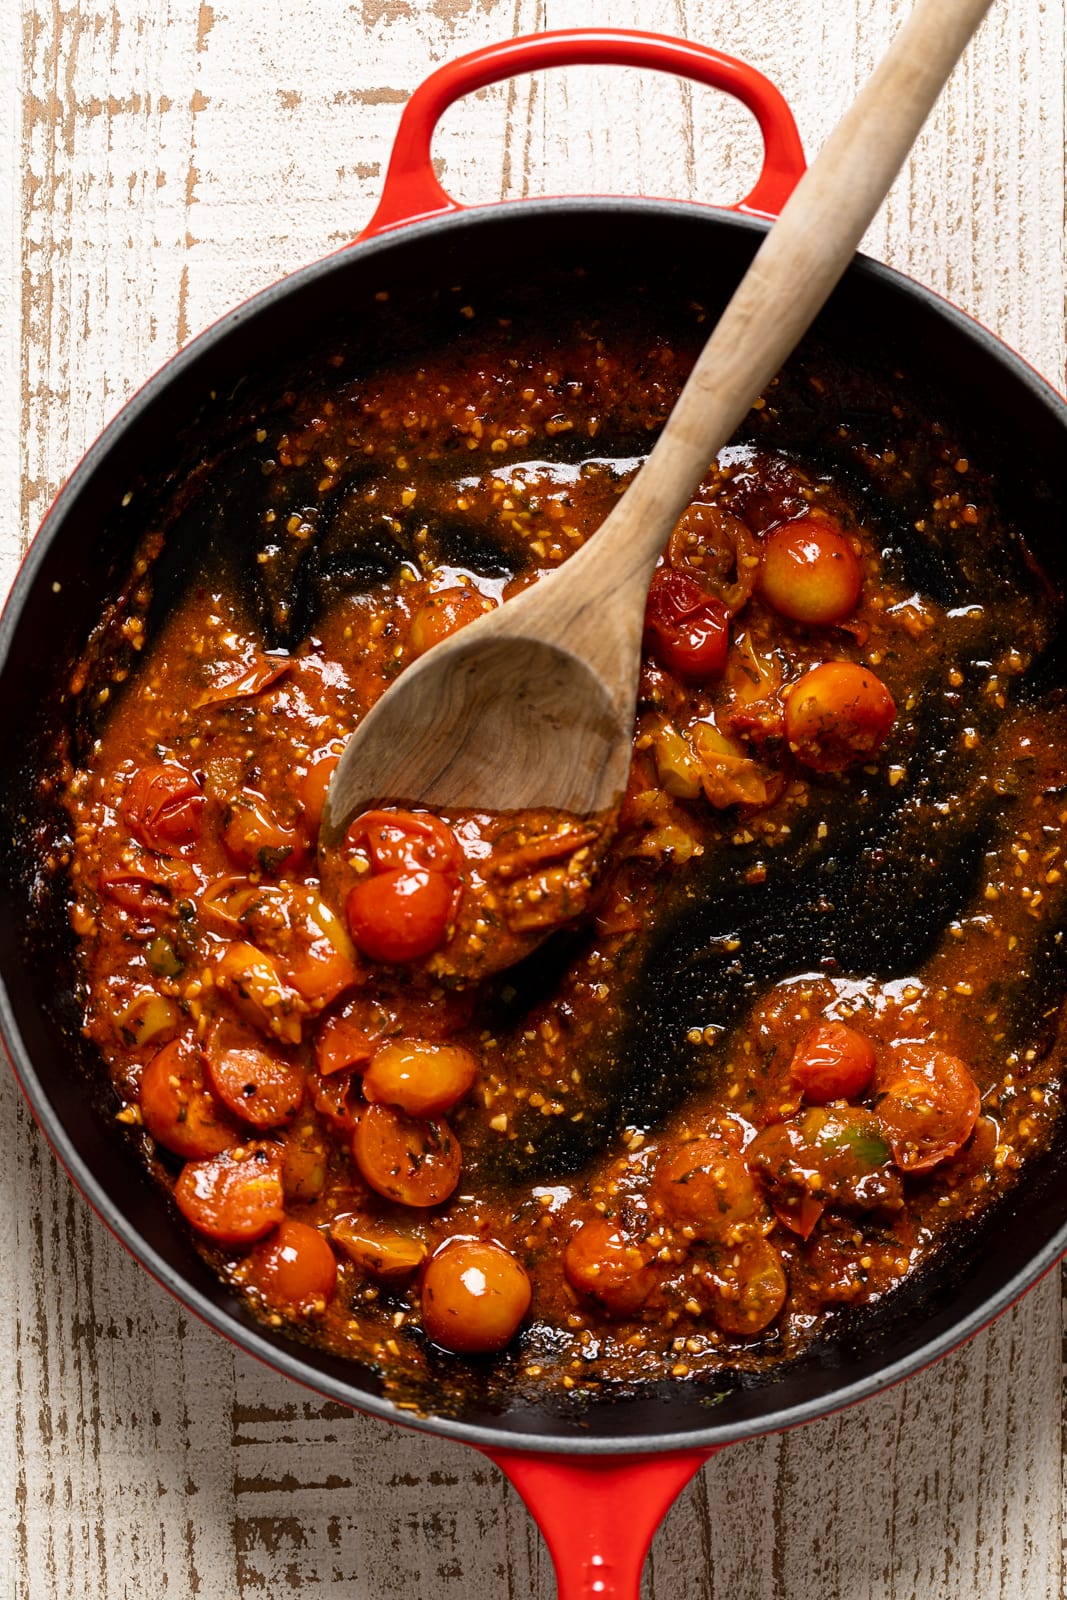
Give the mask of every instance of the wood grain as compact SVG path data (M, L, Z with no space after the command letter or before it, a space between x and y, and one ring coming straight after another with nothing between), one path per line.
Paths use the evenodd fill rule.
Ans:
M0 588L61 480L121 401L195 331L248 293L350 238L372 211L399 105L431 64L506 34L594 22L687 34L749 59L785 88L809 151L818 146L907 9L905 0L603 0L309 0L297 10L241 0L126 0L65 9L12 0L0 75L5 122L0 214ZM554 1587L542 1545L512 1491L472 1452L329 1407L239 1355L181 1311L121 1251L74 1193L5 1076L0 1084L1 1214L0 1593L26 1600L251 1599L306 1593L337 1600L450 1596L550 1600ZM1050 1600L1063 1595L1063 1307L1055 1273L994 1326L933 1370L845 1415L722 1453L685 1494L658 1536L646 1575L645 1600ZM1064 132L1065 14L1061 0L999 0L866 239L868 251L937 289L989 324L1062 388L1065 372ZM752 183L759 152L750 117L720 97L664 78L597 69L568 69L485 91L449 112L434 147L446 184L471 200L580 189L732 199Z

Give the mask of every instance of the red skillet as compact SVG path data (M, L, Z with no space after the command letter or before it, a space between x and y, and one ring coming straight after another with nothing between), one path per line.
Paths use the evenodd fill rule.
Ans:
M305 338L391 279L451 281L471 263L520 262L527 273L574 246L643 260L654 277L659 260L704 259L716 293L724 301L760 241L762 220L776 215L804 168L793 118L777 90L751 68L697 44L646 34L583 30L518 39L474 53L436 72L414 93L401 121L380 205L357 246L306 269L225 317L172 361L119 416L73 475L30 550L0 622L0 711L9 735L0 777L0 837L24 843L35 826L34 777L52 743L67 698L66 672L123 574L138 530L124 515L128 486L149 459L175 471L168 441L182 429L213 446L222 405L265 349ZM34 874L29 848L0 852L0 1025L19 1082L56 1154L108 1226L182 1302L245 1349L332 1399L477 1446L505 1471L531 1508L556 1562L561 1600L635 1600L651 1535L673 1499L711 1453L730 1442L810 1420L884 1389L967 1339L1050 1268L1067 1247L1067 1197L1054 1150L1032 1161L1018 1186L918 1283L909 1283L811 1355L763 1382L741 1382L710 1410L699 1391L682 1386L592 1403L581 1413L521 1397L502 1407L474 1400L460 1413L421 1418L398 1410L373 1372L289 1342L250 1320L195 1253L164 1195L140 1171L94 1083L70 992L70 941L63 900ZM574 63L610 63L671 71L737 95L758 118L765 146L763 168L751 194L730 211L639 200L530 201L465 211L439 184L429 159L433 126L455 98L520 72ZM1033 532L1037 553L1056 579L1067 577L1056 535L1067 522L1062 465L1067 456L1067 404L989 334L924 290L869 262L855 263L822 319L832 336L910 352L972 421L990 461L1002 463L1015 521Z

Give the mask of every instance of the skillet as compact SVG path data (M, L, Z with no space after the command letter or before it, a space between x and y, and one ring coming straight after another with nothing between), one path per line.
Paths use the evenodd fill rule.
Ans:
M723 303L803 166L792 118L770 84L739 64L682 41L595 31L511 41L435 73L412 99L402 123L381 206L359 244L268 290L197 339L127 407L73 475L30 552L0 623L0 706L10 733L0 789L3 835L24 844L46 820L33 784L70 709L67 672L122 578L146 519L143 496L122 505L132 483L168 485L190 459L215 446L269 351L278 371L341 318L364 320L367 359L387 359L400 341L431 337L440 316L435 286L504 280L536 295L564 260L582 260L604 275L626 260L634 281L665 282L669 263L694 261L709 306ZM1053 1150L1031 1162L1021 1183L927 1273L773 1379L740 1383L709 1408L697 1392L653 1389L575 1410L521 1394L504 1401L475 1394L460 1408L401 1413L376 1375L253 1326L175 1225L170 1207L132 1160L94 1082L73 999L73 958L62 899L37 874L31 848L5 852L0 898L0 1023L19 1080L45 1133L80 1188L115 1233L181 1301L248 1350L330 1398L472 1443L501 1463L533 1505L561 1567L562 1595L630 1593L657 1516L710 1451L736 1439L796 1424L876 1392L934 1359L981 1327L1056 1261L1067 1244L1067 1198ZM756 112L766 144L765 166L751 195L732 212L652 201L543 201L462 211L439 187L428 158L433 124L453 98L512 72L589 59L669 68L736 93ZM1004 515L1027 532L1052 579L1062 578L1064 402L995 339L926 291L869 262L857 261L821 322L820 337L859 361L878 356L936 394L1004 484ZM404 311L405 328L372 312L383 285ZM577 1489L584 1499L580 1530L568 1515ZM41 698L28 703L21 685L41 682Z

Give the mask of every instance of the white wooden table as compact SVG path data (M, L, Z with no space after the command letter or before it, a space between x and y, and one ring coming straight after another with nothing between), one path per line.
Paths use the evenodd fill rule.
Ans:
M0 220L0 593L56 488L118 405L188 338L238 299L347 240L371 214L400 105L432 64L513 33L597 23L682 33L745 57L778 81L813 152L907 9L905 0L336 0L105 0L66 7L6 0L2 74L5 127ZM475 1453L329 1407L238 1354L189 1318L128 1259L69 1186L5 1076L0 1079L0 1507L0 1595L26 1600L245 1600L307 1593L333 1600L539 1599L554 1595L548 1559L516 1497ZM654 1600L1047 1600L1064 1595L1060 1277L1053 1273L1012 1313L937 1368L849 1414L719 1455L685 1494L656 1540L645 1581ZM999 0L869 235L866 248L974 313L1064 387L1065 0ZM434 146L449 186L471 200L578 189L736 199L757 167L758 143L748 115L711 93L641 74L575 69L480 93L448 114Z

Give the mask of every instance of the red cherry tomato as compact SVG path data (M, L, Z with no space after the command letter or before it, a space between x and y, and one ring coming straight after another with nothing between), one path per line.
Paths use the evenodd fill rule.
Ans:
M818 772L837 772L870 759L884 741L895 721L896 707L885 685L868 668L845 661L826 662L807 672L788 689L785 707L785 731L790 750L807 766Z
M648 598L645 619L645 634L648 647L656 659L670 671L685 679L700 680L722 673L725 668L729 644L729 615L721 601L707 595L694 579L666 567L660 567L654 575Z
M281 1312L302 1313L323 1311L335 1292L337 1276L337 1260L327 1240L314 1227L286 1217L274 1235L256 1248L251 1258L248 1280L260 1293L267 1305Z
M199 1053L179 1038L163 1046L145 1067L140 1081L139 1100L143 1122L154 1139L168 1150L186 1160L197 1160L216 1155L239 1142L239 1131L204 1084Z
M931 1046L915 1044L896 1049L879 1078L876 1109L890 1141L895 1164L906 1173L923 1172L954 1155L968 1141L978 1119L981 1106L980 1091L966 1065L959 1058Z
M347 832L345 846L348 851L366 854L374 873L393 871L429 871L458 876L462 862L462 853L456 836L448 826L432 814L401 811L376 810L364 813L353 821Z
M260 1130L291 1123L304 1100L305 1080L302 1069L277 1055L251 1044L231 1042L221 1039L209 1042L204 1052L205 1070L212 1089L230 1113Z
M778 614L806 624L829 625L843 621L854 610L862 588L862 567L848 540L835 522L825 517L807 516L779 527L769 534L763 546L759 583L766 599Z
M869 1087L875 1069L876 1055L870 1040L846 1024L831 1021L817 1025L802 1038L795 1051L790 1068L791 1078L811 1104L825 1104L836 1099L856 1099Z
M513 1338L531 1303L531 1283L523 1267L509 1251L494 1241L474 1239L452 1239L445 1244L431 1258L424 1272L421 1295L423 1328L431 1340L446 1349L460 1354L489 1353L501 1350Z
M392 1107L379 1103L368 1106L360 1116L353 1135L352 1152L363 1178L378 1193L403 1205L432 1208L450 1197L459 1179L462 1163L462 1151L446 1120L421 1120L410 1117Z
M121 814L134 837L148 848L162 855L179 854L200 838L205 797L192 774L177 764L154 763L137 769L127 786L121 805Z
M438 871L400 869L373 874L355 885L349 892L346 901L346 915L352 937L359 950L373 960L393 964L417 960L430 954L444 942L455 898L454 881Z
M253 1144L222 1153L212 1159L188 1161L175 1184L174 1197L184 1216L197 1230L220 1245L237 1248L251 1244L264 1236L285 1219L281 1148L275 1145Z

